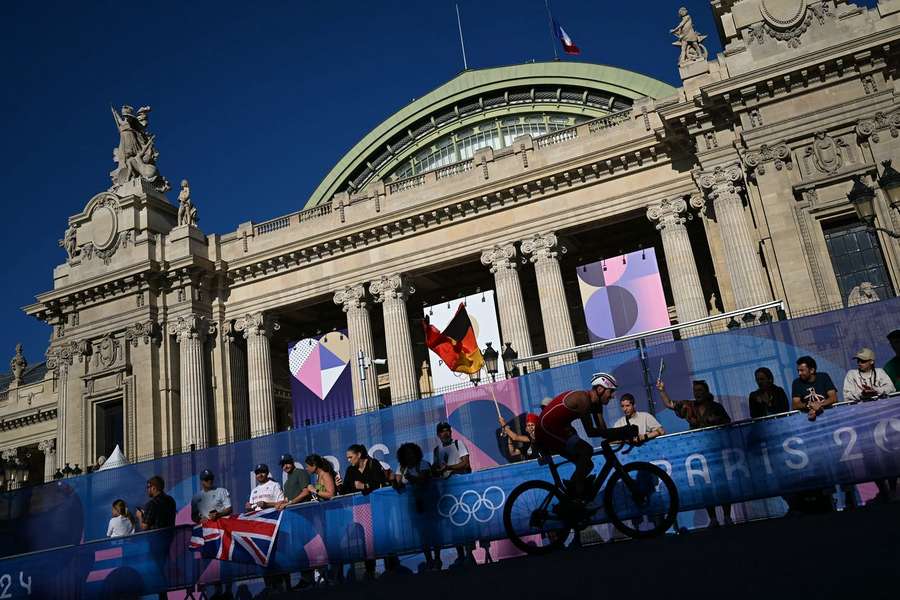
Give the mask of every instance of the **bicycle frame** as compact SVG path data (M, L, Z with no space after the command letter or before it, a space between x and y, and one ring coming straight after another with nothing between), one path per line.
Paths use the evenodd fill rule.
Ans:
M593 452L591 456L603 455L605 459L591 487L591 499L596 498L613 469L619 472L624 482L631 488L632 481L625 471L609 441L603 439L600 449ZM545 463L549 466L554 483L564 497L568 498L569 494L558 472L558 466L572 461L567 459L557 463L553 461L553 455L541 453L540 462Z

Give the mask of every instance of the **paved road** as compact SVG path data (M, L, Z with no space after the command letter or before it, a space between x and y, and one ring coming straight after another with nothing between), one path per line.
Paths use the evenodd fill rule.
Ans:
M379 599L470 600L485 598L509 600L575 598L714 598L718 600L791 598L806 599L840 598L845 599L900 598L900 503L835 514L777 519L645 541L626 541L564 551L545 557L523 557L467 569L398 577L365 584L351 584L281 595L277 598L302 599Z

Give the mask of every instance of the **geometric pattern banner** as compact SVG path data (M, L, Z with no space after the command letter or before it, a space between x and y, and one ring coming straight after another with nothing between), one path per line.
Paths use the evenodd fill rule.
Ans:
M314 422L353 415L352 385L349 366L351 350L346 330L329 332L319 339L307 338L288 344L288 361L291 375L294 427L302 426L306 421Z
M580 266L576 269L590 342L595 342L622 336L639 333L669 326L670 322L654 247Z

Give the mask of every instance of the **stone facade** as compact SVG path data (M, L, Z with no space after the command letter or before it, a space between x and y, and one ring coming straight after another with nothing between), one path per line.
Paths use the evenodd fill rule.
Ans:
M482 269L497 294L502 335L525 357L540 349L562 350L576 343L562 260L574 231L615 231L623 221L652 227L665 261L666 291L681 323L709 315L707 298L715 294L725 312L783 298L790 314L805 314L845 304L825 241L828 222L854 214L846 195L856 176L877 187L886 162L900 151L900 88L894 78L900 34L900 0L882 1L871 11L840 0L745 0L712 3L724 52L706 60L703 36L682 21L676 31L683 85L676 89L652 81L643 92L614 96L589 119L541 136L521 135L499 148L481 148L465 160L399 178L381 176L401 150L388 142L379 147L385 162L349 155L314 194L307 208L264 223L244 223L225 235L201 233L187 182L182 183L181 211L166 196L167 182L156 171L157 154L132 157L127 143L120 144L113 188L95 196L64 227L64 260L54 271L54 286L25 311L54 326L43 379L29 384L11 382L0 407L5 426L0 433L0 450L54 442L53 465L95 462L98 416L109 403L121 403L126 456L140 458L267 433L279 428L276 406L283 391L273 341L280 324L313 323L324 304L341 312L353 346L353 382L357 411L374 408L385 373L363 377L356 356L387 355L387 378L395 401L409 401L420 393L420 357L413 354L415 307L425 290L417 283L466 259L466 269ZM578 94L503 92L499 81L490 92L520 113L541 102L578 103ZM900 285L900 245L881 232L877 235L892 290ZM464 100L440 99L448 115L490 110L480 89ZM900 228L900 209L878 188L876 226ZM491 70L512 78L533 69L560 74L587 66L556 63ZM397 131L412 138L428 128L427 111L418 116L426 125L404 131L407 112L396 116ZM457 98L473 75L465 73L449 85ZM453 280L429 281L453 294ZM529 317L528 306L539 307L539 318ZM697 268L703 255L710 268Z

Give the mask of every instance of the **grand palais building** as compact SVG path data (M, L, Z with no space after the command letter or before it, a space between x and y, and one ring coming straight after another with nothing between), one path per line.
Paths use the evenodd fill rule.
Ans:
M655 248L671 321L679 323L783 299L788 316L808 315L868 299L893 297L900 286L900 202L892 159L900 154L900 81L900 0L881 0L871 10L842 0L712 0L717 33L682 27L670 59L682 78L680 88L616 67L557 61L466 71L388 117L345 154L297 211L223 232L204 231L195 225L207 207L191 199L189 184L168 183L158 169L146 108L116 108L119 141L109 190L84 190L84 209L68 218L51 289L38 294L26 313L53 326L44 364L28 365L18 353L0 382L0 447L5 464L19 464L19 476L7 488L51 477L63 464L85 468L118 443L131 461L282 431L292 425L287 341L339 330L348 331L355 409L360 412L430 395L421 307L486 290L495 291L501 336L522 357L574 347L589 341L578 297L576 265L643 249ZM851 199L855 185L873 192L874 219L863 219ZM703 33L721 37L723 53L707 57ZM358 355L387 358L386 364L361 368ZM671 3L673 27L681 18Z

